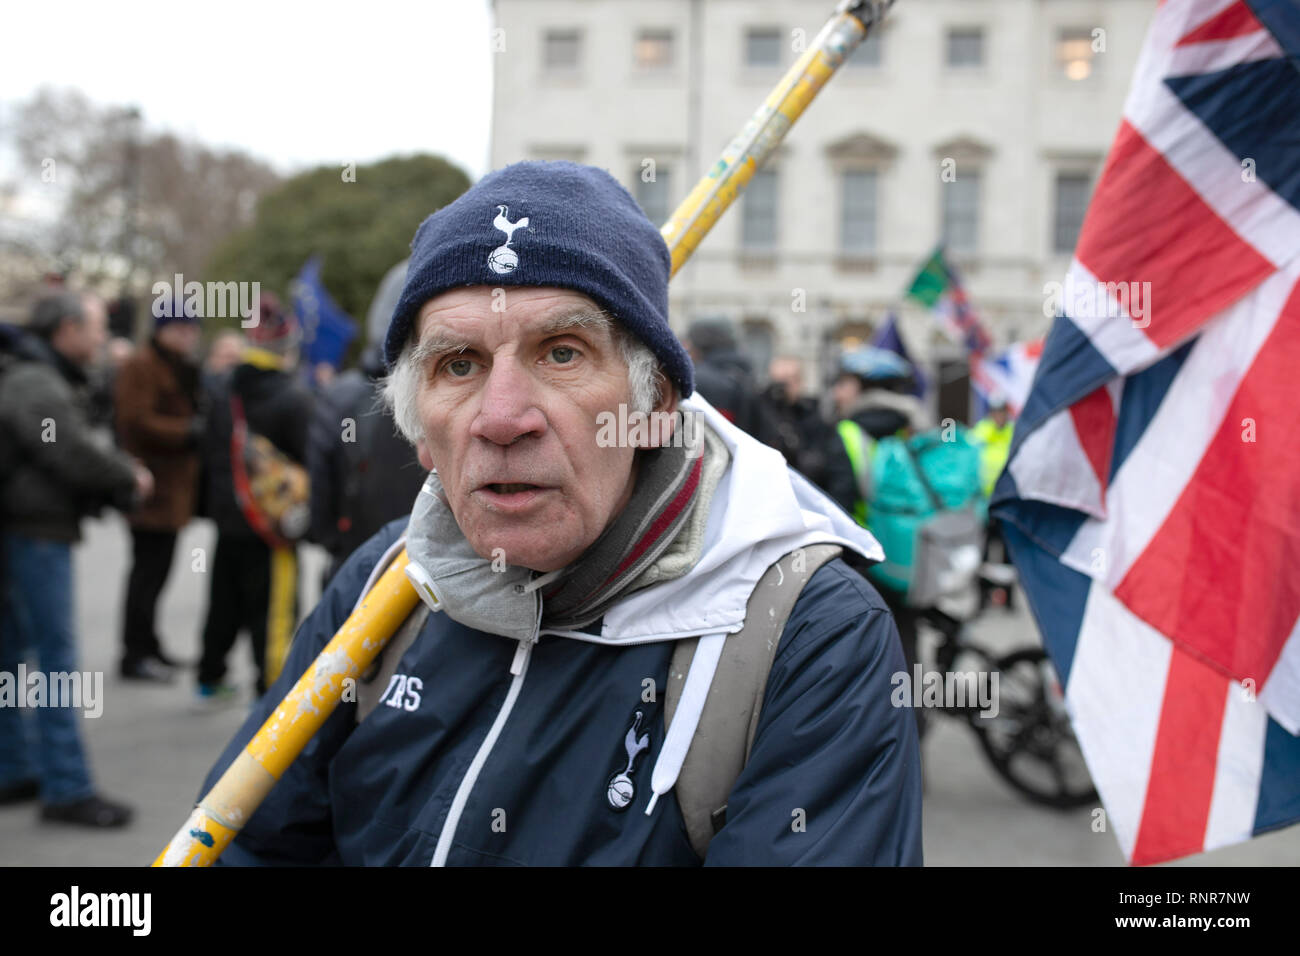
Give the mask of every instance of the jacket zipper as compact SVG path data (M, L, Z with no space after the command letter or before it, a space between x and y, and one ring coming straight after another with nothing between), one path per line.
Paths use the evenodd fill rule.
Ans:
M538 641L540 634L540 620L530 640L520 640L509 670L513 677L504 702L457 790L440 834L430 866L438 867L445 866L460 819L476 781L508 719L522 687L533 647Z

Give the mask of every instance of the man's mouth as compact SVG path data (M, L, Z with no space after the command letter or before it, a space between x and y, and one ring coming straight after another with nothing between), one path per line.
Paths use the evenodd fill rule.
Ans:
M554 490L550 487L524 482L492 482L480 486L474 494L480 503L491 510L506 514L521 515L539 504L547 498L547 493Z

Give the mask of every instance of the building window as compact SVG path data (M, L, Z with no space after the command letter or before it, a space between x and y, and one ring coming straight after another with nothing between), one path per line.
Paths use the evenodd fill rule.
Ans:
M1090 179L1087 175L1079 173L1060 173L1056 175L1055 186L1053 237L1053 250L1058 253L1070 254L1074 250L1087 208L1089 196Z
M845 61L845 66L857 68L879 68L882 63L882 55L881 34L878 27L871 32Z
M782 34L778 28L763 27L761 28L749 28L746 33L745 46L745 66L750 67L772 67L781 65L781 51Z
M554 29L545 31L543 42L543 66L548 71L574 71L580 67L582 40L581 31L574 29Z
M770 170L757 170L745 190L742 202L742 230L741 241L742 249L747 252L771 252L775 250L777 231L777 174Z
M745 318L741 324L741 350L749 360L752 368L759 377L766 378L774 353L774 330L771 322L764 318Z
M1060 31L1056 46L1056 56L1059 67L1066 78L1072 81L1083 81L1092 75L1097 64L1093 44L1092 31L1086 28L1068 28Z
M656 163L654 182L646 182L643 175L643 167L639 165L635 168L635 197L645 214L656 227L660 227L666 223L672 211L671 200L672 178L670 168L662 163Z
M980 173L966 170L954 181L941 184L942 196L942 229L943 241L949 250L956 253L971 253L977 250L978 244Z
M946 63L948 67L965 69L982 67L984 63L984 32L982 28L949 28L946 35Z
M853 170L842 173L841 220L841 249L845 254L862 256L873 253L876 248L877 176L876 171L864 171Z
M673 64L673 31L661 29L645 29L638 32L634 47L634 63L638 70L662 70L670 68Z

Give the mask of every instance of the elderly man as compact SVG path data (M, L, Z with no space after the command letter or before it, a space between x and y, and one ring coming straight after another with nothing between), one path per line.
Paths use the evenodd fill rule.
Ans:
M768 449L691 394L694 369L667 323L668 250L629 194L603 171L568 163L522 163L494 173L422 224L386 341L387 393L399 425L431 473L407 520L392 523L349 558L296 638L286 670L208 776L209 787L334 633L394 551L404 543L425 601L398 632L379 664L340 705L225 853L226 862L327 862L428 865L920 864L920 758L912 715L891 705L891 677L904 667L896 629L878 594L839 555L879 561L876 542Z

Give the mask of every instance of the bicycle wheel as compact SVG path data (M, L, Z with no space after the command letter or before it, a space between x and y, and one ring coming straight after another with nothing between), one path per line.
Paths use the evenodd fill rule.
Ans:
M1038 804L1064 809L1097 804L1098 797L1063 705L1063 695L1052 663L1042 648L1026 648L997 659L999 683L997 716L969 718L984 751L997 773L1019 792Z

